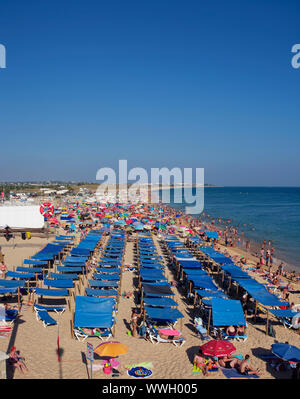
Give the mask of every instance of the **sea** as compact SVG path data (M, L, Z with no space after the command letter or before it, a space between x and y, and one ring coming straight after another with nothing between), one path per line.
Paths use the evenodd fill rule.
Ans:
M246 240L250 240L252 252L261 248L261 245L265 239L267 244L270 239L271 245L274 249L274 265L284 261L286 269L300 271L300 187L214 187L210 186L204 188L204 209L201 215L201 219L205 222L214 220L215 226L225 228L224 222L226 219L227 225L237 228L239 234L243 233L240 246L245 248ZM170 189L170 197L171 201L169 205L184 211L186 206L192 206L184 201L183 188ZM174 190L182 190L183 203L174 203ZM195 187L186 190L192 190L192 194L196 193Z

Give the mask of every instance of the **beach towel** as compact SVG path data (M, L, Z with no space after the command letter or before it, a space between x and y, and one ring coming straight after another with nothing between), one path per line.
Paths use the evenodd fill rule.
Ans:
M242 361L243 359L244 361L244 358L242 354L238 354L236 355L232 355L232 357L236 357L238 359Z
M144 367L134 367L127 371L127 374L132 377L135 378L146 378L150 377L153 373L151 370Z
M192 372L195 373L202 372L202 370L194 364L193 367ZM213 367L209 369L208 368L208 372L215 372L219 370L219 368L217 367Z
M103 365L101 364L92 364L92 371L95 372L96 372L103 369ZM88 364L88 368L91 369L91 364Z
M258 378L260 377L252 374L248 374L246 375L242 374L237 370L233 368L229 369L228 369L221 367L220 367L223 373L226 378Z
M154 367L152 362L141 362L141 363L129 365L124 365L125 369L129 370L136 367L144 367L149 369L153 369L153 367Z
M165 335L170 336L179 336L182 334L177 330L169 330L165 329L167 330L159 330L159 332Z

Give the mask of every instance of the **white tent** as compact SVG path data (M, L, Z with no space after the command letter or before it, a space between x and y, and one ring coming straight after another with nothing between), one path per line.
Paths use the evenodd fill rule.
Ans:
M34 229L39 229L44 227L44 218L40 212L40 207L37 205L32 205L28 206L0 206L0 230L8 226L13 229L16 228L20 229L25 228L31 229L36 228Z

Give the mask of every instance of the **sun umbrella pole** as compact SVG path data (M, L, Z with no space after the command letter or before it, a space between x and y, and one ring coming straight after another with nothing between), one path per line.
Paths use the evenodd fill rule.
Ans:
M18 310L20 313L20 290L19 286L17 290L18 294Z
M256 300L255 305L255 309L254 322L256 322L257 314L258 303Z
M113 323L113 337L115 337L115 318L114 316Z
M269 319L269 313L267 309L267 314L266 329L266 334L268 337L268 333Z
M71 336L73 340L74 338L74 310L72 313L71 329Z
M141 288L141 305L142 307L143 297L143 291Z
M208 324L207 332L209 335L210 328L211 314L211 310L212 312L211 308L209 311Z

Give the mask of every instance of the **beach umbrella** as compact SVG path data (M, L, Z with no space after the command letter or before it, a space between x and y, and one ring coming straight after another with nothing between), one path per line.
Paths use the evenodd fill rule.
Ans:
M142 230L146 227L145 226L141 224L136 224L138 225L134 225L134 229L137 230Z
M272 352L277 356L282 359L286 361L296 362L300 362L300 349L297 347L289 344L281 343L275 343L277 344L272 344Z
M126 354L128 351L129 347L116 341L111 341L113 342L106 342L101 344L94 349L94 353L96 353L100 356L105 357L116 357L122 354Z
M122 220L118 220L120 221L116 221L115 220L114 225L122 225L122 226L126 225L126 222Z
M201 348L204 355L211 356L215 356L219 357L228 356L235 352L236 349L234 345L230 342L226 340L212 340L199 347Z

